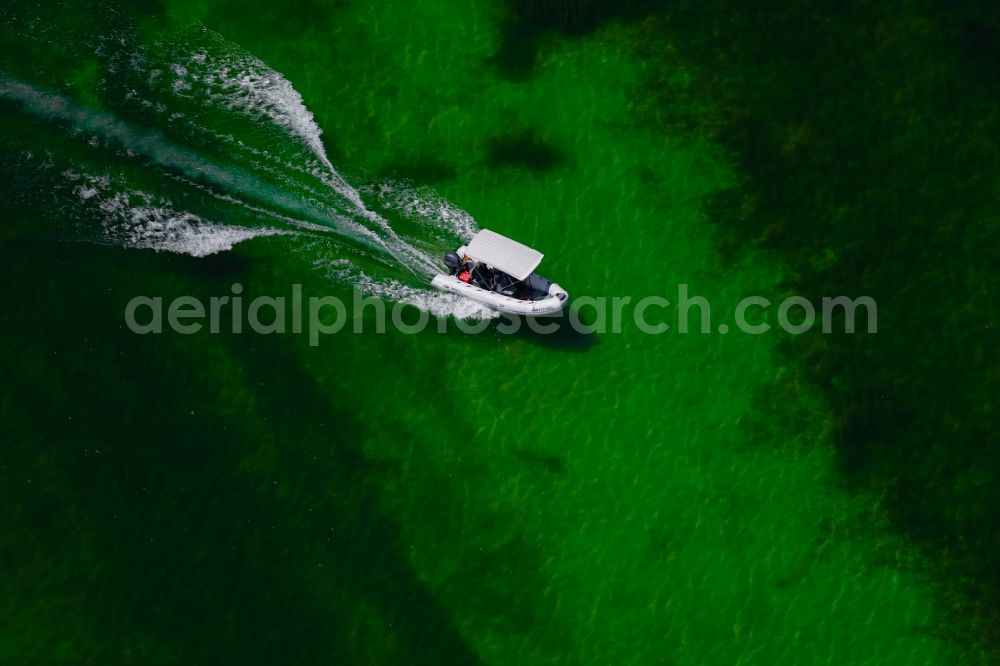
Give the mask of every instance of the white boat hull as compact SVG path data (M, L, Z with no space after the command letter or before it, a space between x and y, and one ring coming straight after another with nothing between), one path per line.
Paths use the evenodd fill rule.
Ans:
M568 300L568 293L557 284L553 283L549 286L548 294L545 298L538 300L524 300L494 292L460 280L456 276L440 274L432 279L432 285L440 289L460 295L503 313L515 315L530 316L540 316L558 313Z

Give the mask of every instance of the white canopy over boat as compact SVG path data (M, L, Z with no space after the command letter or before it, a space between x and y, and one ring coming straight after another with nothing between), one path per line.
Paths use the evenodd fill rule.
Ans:
M476 261L485 263L511 276L517 280L524 280L535 270L543 258L543 254L529 247L495 232L485 229L479 232L467 245L465 254Z

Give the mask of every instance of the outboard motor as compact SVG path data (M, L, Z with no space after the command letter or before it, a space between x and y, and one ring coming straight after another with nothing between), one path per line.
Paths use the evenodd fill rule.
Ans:
M457 274L461 265L461 260L459 256L456 252L449 252L444 255L443 260L444 264L448 268L451 275Z

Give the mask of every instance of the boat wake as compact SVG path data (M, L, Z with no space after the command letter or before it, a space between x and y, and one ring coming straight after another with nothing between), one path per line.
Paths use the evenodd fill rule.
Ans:
M382 181L355 188L334 166L325 149L319 125L290 82L260 60L215 33L200 28L179 34L174 40L136 46L121 36L106 37L94 46L107 68L95 91L103 103L100 110L0 73L0 97L29 115L60 127L75 142L84 141L94 157L44 165L56 170L72 195L68 212L86 240L204 257L254 238L281 236L304 239L303 250L311 255L309 264L337 281L382 298L412 305L438 316L481 318L494 316L491 311L429 287L428 279L439 272L437 254L476 233L475 220L430 190L401 181ZM406 238L395 230L389 218L403 220L419 232Z

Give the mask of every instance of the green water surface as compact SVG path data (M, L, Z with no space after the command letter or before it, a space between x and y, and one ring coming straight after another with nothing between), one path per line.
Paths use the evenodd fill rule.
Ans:
M9 4L3 8L3 75L82 108L74 118L3 98L1 271L4 312L0 547L0 662L12 664L453 664L945 664L987 662L994 654L991 508L998 465L990 448L995 362L997 126L997 50L987 16L984 55L964 55L965 22L928 3L750 11L736 8L437 0L422 2L182 2ZM254 214L203 194L192 182L257 206L307 199L318 186L286 165L299 141L262 121L178 96L163 110L134 101L150 70L129 56L141 50L149 63L219 47L253 55L290 82L316 120L332 163L355 187L401 180L546 253L544 271L577 296L674 296L680 282L712 303L714 321L728 321L743 295L871 295L880 300L878 335L643 334L627 316L621 333L556 337L450 332L337 334L312 347L303 335L134 335L125 327L124 306L136 294L223 296L239 281L247 297L287 294L295 282L309 295L351 296L352 284L332 279L322 266L358 251L350 242L317 233L261 236L206 257L126 246L65 173L111 174L131 191L154 192L216 224L256 225ZM248 178L229 187L123 150L98 124L116 117L156 146L176 146ZM227 143L198 142L162 119L175 110L271 155L251 164ZM369 261L366 271L408 279L406 271ZM416 239L437 253L450 248L414 226ZM942 296L915 314L910 304Z

